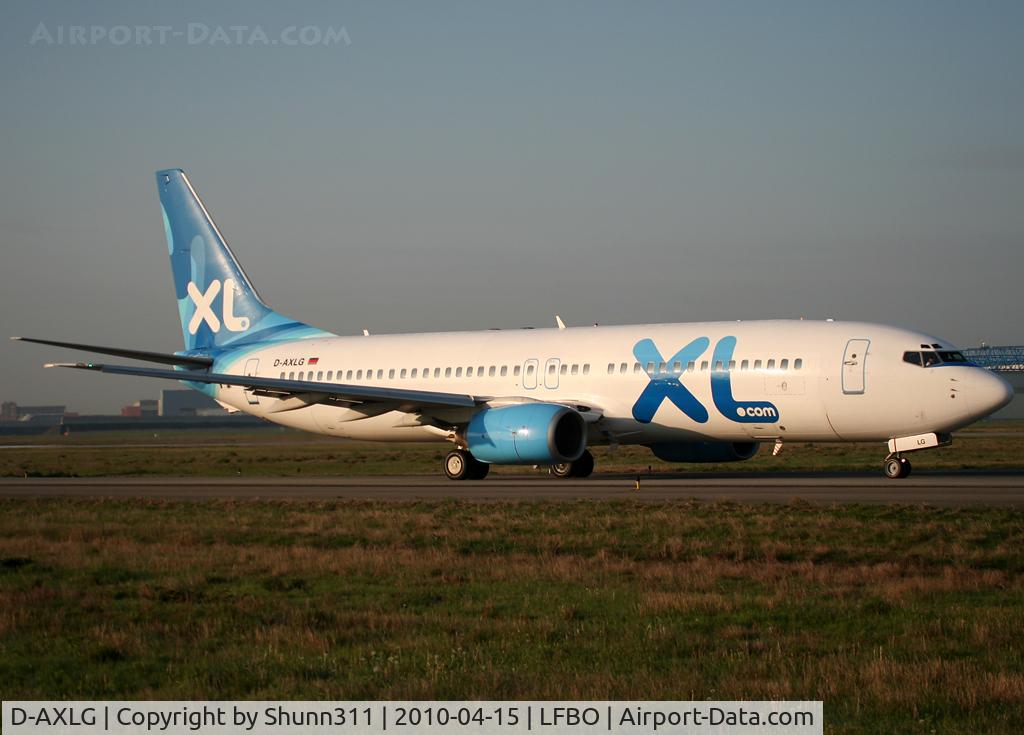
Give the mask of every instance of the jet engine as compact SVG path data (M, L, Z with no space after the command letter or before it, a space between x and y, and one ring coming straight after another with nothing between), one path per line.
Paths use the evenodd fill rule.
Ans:
M479 461L495 464L557 464L577 460L586 449L587 432L583 418L577 411L562 405L546 403L526 403L481 410L472 418L465 433L466 445L471 454Z

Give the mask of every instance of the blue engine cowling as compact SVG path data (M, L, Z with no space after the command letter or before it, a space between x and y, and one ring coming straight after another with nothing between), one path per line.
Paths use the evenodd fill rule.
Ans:
M467 447L475 458L483 462L497 464L553 464L575 461L585 452L587 433L583 418L577 411L562 405L543 403L526 403L482 410L473 417L467 428L465 436Z
M721 442L699 441L697 442L659 443L648 445L654 455L660 459L671 462L682 462L695 463L744 461L750 459L758 452L759 442Z

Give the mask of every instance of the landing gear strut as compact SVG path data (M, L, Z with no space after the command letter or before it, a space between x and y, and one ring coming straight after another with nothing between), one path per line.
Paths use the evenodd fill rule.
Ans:
M909 460L897 453L898 454L891 454L885 459L883 469L885 476L891 479L903 479L910 475L912 469Z
M556 477L563 478L573 477L578 478L585 478L592 474L594 467L594 459L592 454L587 449L583 453L576 461L557 464L551 466L551 474Z
M457 449L450 452L444 460L444 470L447 477L452 480L482 480L488 475L490 465L477 460L466 450Z

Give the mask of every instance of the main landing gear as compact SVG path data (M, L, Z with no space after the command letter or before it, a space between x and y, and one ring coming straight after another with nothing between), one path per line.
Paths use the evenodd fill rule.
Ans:
M444 460L444 470L447 477L452 480L482 480L488 475L490 465L477 460L466 450L457 449L450 452Z
M897 453L891 454L885 459L883 469L885 476L891 479L903 479L910 475L911 471L911 465L908 459Z
M576 461L557 464L551 466L551 474L556 477L563 478L584 478L590 476L594 469L594 460L593 456L589 450L584 450L583 454Z

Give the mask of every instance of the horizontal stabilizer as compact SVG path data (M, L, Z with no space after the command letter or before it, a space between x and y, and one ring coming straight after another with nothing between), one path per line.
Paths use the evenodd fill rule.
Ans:
M283 379L183 370L175 370L89 363L64 363L47 365L51 367L65 367L97 371L106 373L166 379L204 384L240 386L246 389L274 394L282 397L315 393L321 393L331 398L357 403L387 401L412 407L432 407L472 408L484 400L469 395L413 390Z
M213 364L213 358L198 356L185 356L169 353L165 353L65 342L24 337L11 337L15 341L21 341L84 351L170 365L177 365L194 368L207 368Z

